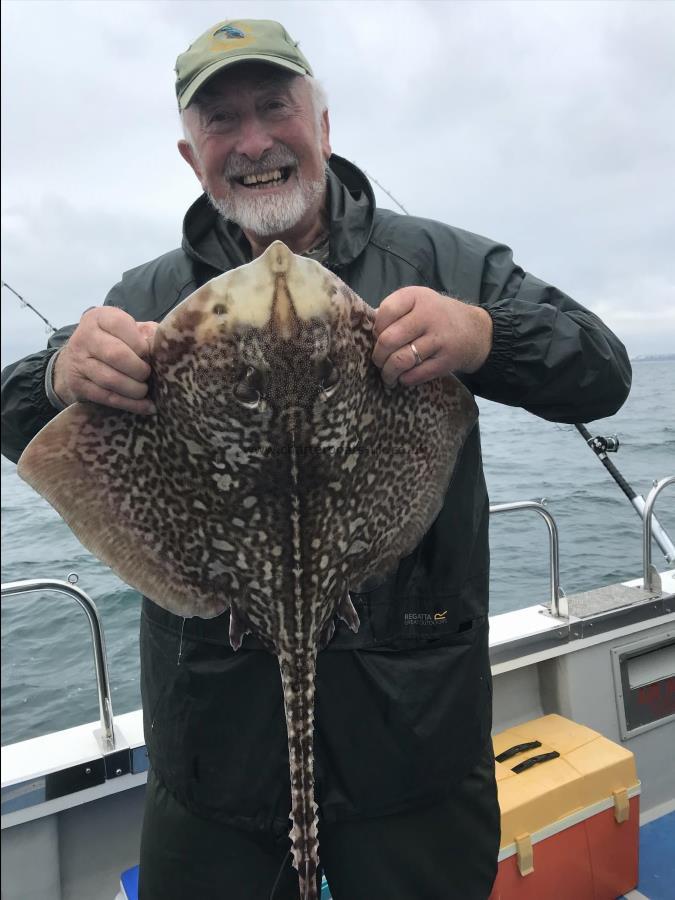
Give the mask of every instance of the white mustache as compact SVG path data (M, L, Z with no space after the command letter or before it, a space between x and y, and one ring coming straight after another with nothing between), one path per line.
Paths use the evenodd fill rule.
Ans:
M223 168L223 176L230 179L262 174L273 169L297 166L298 161L296 154L287 149L271 150L258 160L251 160L244 155L232 154L228 159Z

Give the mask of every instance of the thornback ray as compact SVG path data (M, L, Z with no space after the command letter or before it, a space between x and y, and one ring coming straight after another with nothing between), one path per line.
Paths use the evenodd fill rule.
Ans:
M54 506L86 548L112 568L127 583L175 615L211 618L230 610L230 640L235 651L248 631L257 635L279 660L288 734L291 795L292 852L303 899L317 897L318 821L313 789L313 726L316 653L332 638L336 616L358 631L359 619L348 592L391 574L398 562L416 548L440 510L460 450L478 415L472 396L453 375L412 388L386 388L372 360L374 311L329 270L275 242L257 260L212 279L177 306L158 327L152 342L150 392L158 413L150 418L80 401L56 416L30 443L19 460L18 473Z

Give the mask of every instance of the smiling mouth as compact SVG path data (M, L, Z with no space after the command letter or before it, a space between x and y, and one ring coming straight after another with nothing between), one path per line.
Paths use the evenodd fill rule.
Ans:
M283 167L256 174L251 174L233 179L240 185L250 189L256 189L276 187L286 183L292 171L292 167Z

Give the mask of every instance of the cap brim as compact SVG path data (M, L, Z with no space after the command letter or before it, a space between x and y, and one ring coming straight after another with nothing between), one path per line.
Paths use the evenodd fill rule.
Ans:
M299 75L307 75L308 73L306 69L281 57L259 54L242 55L231 58L221 59L215 62L210 66L200 72L189 84L178 98L179 107L181 111L186 109L202 86L221 70L227 67L246 62L261 62L287 70Z

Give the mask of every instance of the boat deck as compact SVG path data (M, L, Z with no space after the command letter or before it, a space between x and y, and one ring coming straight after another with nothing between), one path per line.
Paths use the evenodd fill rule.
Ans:
M639 867L639 883L637 889L628 893L622 900L675 900L675 811L674 811L642 826L640 830Z

